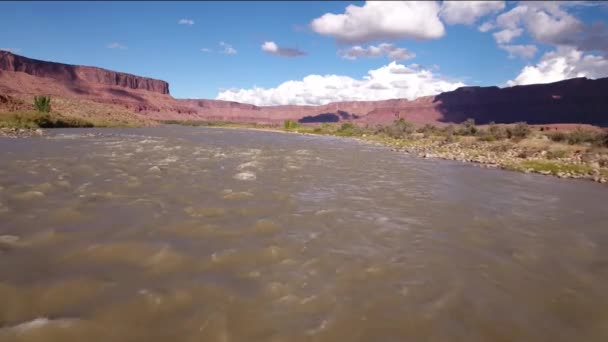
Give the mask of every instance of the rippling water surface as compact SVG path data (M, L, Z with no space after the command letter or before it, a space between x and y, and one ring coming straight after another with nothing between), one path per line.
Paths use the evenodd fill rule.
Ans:
M141 129L55 130L46 138L0 139L0 341L492 341L608 341L608 189L595 183L484 169L448 161L424 160L347 139L226 129L161 127Z

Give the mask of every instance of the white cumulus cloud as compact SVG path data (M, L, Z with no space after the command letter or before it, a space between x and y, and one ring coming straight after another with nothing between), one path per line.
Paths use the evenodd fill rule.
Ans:
M318 18L314 19L311 23L312 30L320 34L333 37L342 43L349 43L353 44L369 42L376 40L403 39L407 38L421 40L436 39L442 37L445 33L444 27L438 16L440 6L434 1L368 1L362 6L350 5L346 7L344 14L327 13Z
M180 19L178 22L178 24L183 25L190 25L188 26L194 25L194 20L190 19Z
M509 53L509 58L519 57L528 59L533 57L537 52L538 50L536 46L531 44L523 45L510 45L500 44L499 47Z
M110 49L127 49L127 46L124 45L117 42L115 42L108 44L106 47Z
M358 45L345 49L338 50L338 55L346 59L353 60L364 57L376 57L385 56L391 60L395 61L399 61L413 58L417 55L404 48L395 47L393 44L386 43L382 43L376 46L372 45L364 47Z
M560 46L554 51L549 52L543 55L540 61L535 65L529 65L524 68L515 79L507 82L508 86L540 83L549 83L576 77L599 78L608 76L608 60L600 56L585 53L572 47L564 46Z
M237 53L237 50L232 47L233 46L229 44L222 41L218 43L222 49L220 52L226 54L232 55Z
M447 24L460 24L471 25L476 22L478 18L482 17L489 14L501 11L505 8L505 1L443 1L441 8L440 15Z
M513 30L525 28L531 37L537 42L555 45L567 45L583 51L589 51L598 50L608 53L608 29L604 22L598 22L588 26L566 10L579 4L575 2L545 1L547 2L524 2L509 11L498 16L496 20L497 24L500 28Z
M261 106L282 105L319 105L341 101L356 101L381 100L399 98L414 99L421 96L432 95L453 90L466 84L446 79L434 74L431 70L415 65L406 66L393 61L389 64L369 71L362 79L356 79L348 76L334 75L309 75L300 80L287 81L274 88L266 88L256 87L249 89L232 89L220 91L215 99L247 103Z
M305 52L298 49L292 48L279 47L274 41L268 41L263 43L261 47L262 51L266 52L270 54L285 57L294 57L303 56L307 54Z

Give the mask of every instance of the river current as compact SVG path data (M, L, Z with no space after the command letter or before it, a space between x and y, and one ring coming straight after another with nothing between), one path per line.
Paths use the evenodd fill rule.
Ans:
M54 129L44 138L0 139L0 341L418 341L608 341L608 188L589 182L482 168L453 161L422 159L351 139L235 129L166 126L134 129Z

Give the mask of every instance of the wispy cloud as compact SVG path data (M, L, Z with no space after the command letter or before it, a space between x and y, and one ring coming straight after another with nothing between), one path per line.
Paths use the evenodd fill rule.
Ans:
M19 48L0 48L0 51L5 51L13 53L18 53L22 50Z
M211 52L211 49L207 48L201 48L200 51L207 53Z
M127 49L127 46L124 45L117 42L115 42L108 44L106 47L110 49Z
M298 49L292 48L279 47L275 42L271 41L266 41L261 47L262 50L270 54L285 57L294 57L303 56L307 53Z
M185 19L180 19L178 22L178 24L183 25L188 25L190 26L195 24L194 20L190 19L183 18Z
M230 55L237 54L237 50L232 47L233 46L229 44L222 41L218 43L223 49L223 50L219 52Z
M365 48L357 45L345 50L339 50L337 54L346 59L355 60L364 57L376 57L385 56L390 59L395 61L399 61L414 58L416 53L411 52L404 48L400 48L396 47L392 44L386 43L382 43L376 46L371 45Z
M538 50L535 45L511 45L499 44L499 48L503 49L509 53L509 58L522 57L520 58L528 59L534 57Z

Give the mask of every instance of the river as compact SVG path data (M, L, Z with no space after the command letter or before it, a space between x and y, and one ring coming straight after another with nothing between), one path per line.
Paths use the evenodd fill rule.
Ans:
M492 341L608 341L608 189L590 182L480 168L454 161L422 159L351 139L235 129L167 126L129 129L58 129L41 138L0 139L0 341Z

